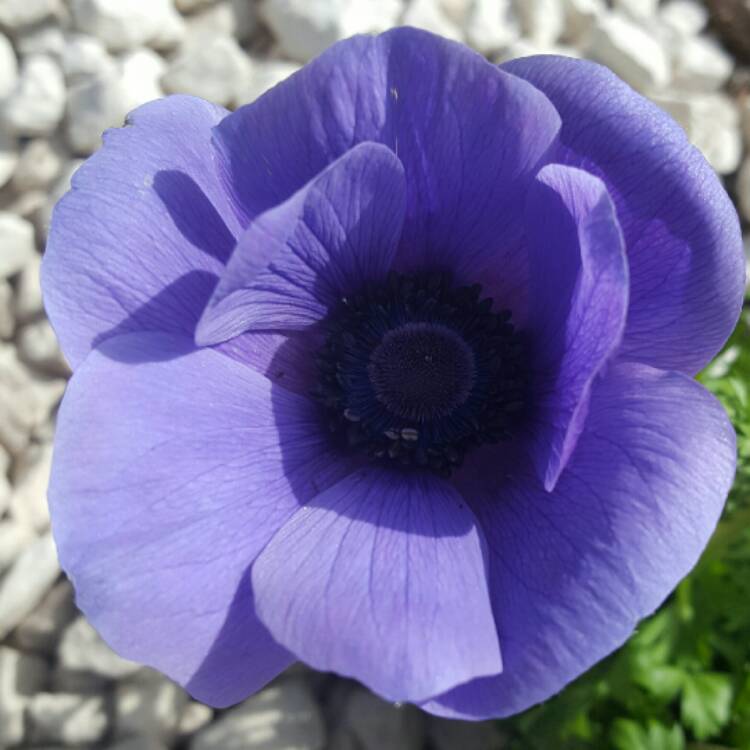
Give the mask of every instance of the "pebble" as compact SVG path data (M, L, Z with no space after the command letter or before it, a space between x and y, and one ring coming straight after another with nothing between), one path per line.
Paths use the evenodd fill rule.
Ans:
M0 279L0 339L7 339L11 338L15 329L14 302L14 298L13 289L10 284L6 279ZM0 445L0 456L4 449ZM2 487L2 480L0 477L0 487ZM0 508L2 508L2 500L0 500ZM2 495L2 490L0 490L0 498ZM0 510L0 515L2 515L2 510Z
M750 158L746 158L742 164L737 176L736 187L740 212L742 216L745 220L750 221Z
M0 122L0 189L9 181L17 166L18 162L18 143L16 138L7 133Z
M65 41L63 30L57 22L49 21L24 29L17 38L16 47L17 51L22 58L34 54L41 54L50 56L57 59L64 53Z
M614 7L638 21L647 22L654 18L657 12L659 4L659 0L613 0Z
M623 16L611 12L598 18L592 32L588 51L591 57L608 66L625 81L641 92L648 92L665 88L670 79L670 62L666 51L645 29Z
M302 681L286 680L275 686L266 688L240 705L221 714L217 720L194 736L189 746L191 750L321 750L325 745L325 729L320 711L310 690Z
M64 74L70 84L90 77L104 76L108 74L113 74L116 70L116 63L102 42L97 38L83 34L76 34L69 36L61 59L61 63Z
M12 30L16 30L38 22L52 15L59 15L63 12L60 0L1 0L0 5L0 24Z
M56 549L51 534L47 533L25 548L0 582L0 641L13 630L41 601L60 573L60 568L57 560Z
M23 550L31 544L36 538L32 529L26 525L21 523L11 517L7 517L0 521L0 573L4 572L19 556Z
M350 729L364 750L381 750L385 748L392 750L412 750L423 747L424 739L424 715L412 706L396 707L362 688L355 688L348 697L344 709L341 723Z
M565 19L564 9L561 0L524 0L519 6L522 28L527 38L533 43L544 46L553 44L559 39L563 32Z
M445 37L459 41L463 41L462 29L456 24L451 19L442 9L436 0L412 0L402 18L402 24L420 28Z
M495 722L474 723L448 720L436 717L429 717L427 735L430 741L430 746L435 750L489 750L502 748L506 743Z
M659 14L661 21L677 32L687 37L697 35L704 29L708 22L708 10L704 5L696 0L668 0L661 6Z
M511 0L473 0L466 17L464 29L468 43L486 55L491 56L501 51L519 38L521 32L519 23L515 16Z
M149 672L142 677L117 684L114 695L115 733L121 737L136 734L140 734L162 740L168 743L173 742L179 731L181 717L189 699L185 691L175 683L155 672Z
M160 80L167 68L167 64L162 57L150 49L144 48L127 54L122 58L121 67L120 87L123 98L123 110L129 112L145 103L163 96Z
M46 531L49 527L50 521L47 500L47 488L50 474L52 458L52 444L42 444L32 446L19 458L14 467L13 474L14 491L10 501L10 508L14 517L33 529L38 533Z
M245 84L241 89L238 96L238 104L243 104L251 102L271 88L294 73L301 68L299 64L283 61L267 61L259 59L252 59L249 75Z
M190 701L186 706L179 720L178 729L178 735L183 738L192 735L196 733L208 725L212 720L214 716L214 711L207 705L194 701Z
M121 51L136 48L145 45L153 45L159 48L168 48L177 44L184 35L184 23L169 0L85 0L70 0L75 24L78 30L96 37L111 51Z
M62 119L65 109L65 85L61 70L53 59L45 55L31 55L23 61L17 85L0 107L3 121L7 130L17 135L30 137L51 134Z
M49 669L45 661L35 656L22 653L0 645L0 748L19 744L23 741L25 732L24 719L24 712L31 696L45 688L48 677Z
M64 578L48 592L37 607L17 626L13 638L13 643L22 649L50 655L54 653L63 630L76 617L77 611L74 602L72 585Z
M85 156L97 150L101 144L102 133L108 128L122 126L127 112L124 91L119 76L115 74L105 74L94 78L89 78L73 85L69 88L67 108L68 114L65 133L68 146L75 154Z
M28 704L27 713L29 724L29 735L32 742L60 742L66 745L74 745L99 742L107 732L108 722L104 696L84 696L75 694L55 693L38 693L32 697Z
M0 255L0 278L8 278L20 272L24 267L35 255L34 228L32 224L16 215L8 212L0 212L0 247L2 251Z
M396 0L264 0L260 7L262 17L270 28L284 54L301 62L305 62L319 54L334 42L357 33L368 33L382 31L395 24L402 10L402 4ZM405 16L402 23L410 25L422 25ZM411 12L415 2L407 9L407 15ZM441 13L440 7L435 6L435 12ZM446 19L447 26L453 28L452 24ZM422 0L416 0L417 5L423 4Z
M41 257L35 254L28 262L16 278L14 304L14 317L18 323L24 323L43 313L43 308L40 277Z
M734 67L733 58L715 41L707 37L697 36L683 38L678 46L674 61L674 84L683 89L693 89L705 91L713 91L719 89L729 80Z
M140 735L127 738L113 744L107 746L107 750L168 750L167 746L153 737Z
M607 10L603 0L564 0L565 28L562 36L565 41L578 44L584 49L588 46L589 35L599 19Z
M190 44L173 60L161 81L164 90L170 93L182 93L195 95L226 106L236 102L250 75L250 63L246 55L232 37L205 37L201 40L196 39Z
M111 650L85 618L79 617L65 629L59 647L59 666L72 672L87 672L106 679L119 679L133 675L143 668L139 664L121 658Z
M15 88L18 76L18 68L16 55L10 41L4 34L0 33L0 101L9 95Z
M14 190L20 193L45 187L57 178L62 169L66 156L61 143L57 140L38 138L27 142L21 151L11 182Z

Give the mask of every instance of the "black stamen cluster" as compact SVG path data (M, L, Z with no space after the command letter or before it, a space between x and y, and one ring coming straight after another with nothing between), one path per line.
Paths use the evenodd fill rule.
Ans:
M449 476L472 447L509 438L526 401L526 368L522 342L510 321L510 311L492 311L493 299L481 297L481 285L453 287L447 275L438 273L408 275L391 273L385 282L366 286L354 295L343 298L326 320L327 339L317 358L319 381L314 395L324 407L330 430L372 457L400 465L427 468L442 476Z

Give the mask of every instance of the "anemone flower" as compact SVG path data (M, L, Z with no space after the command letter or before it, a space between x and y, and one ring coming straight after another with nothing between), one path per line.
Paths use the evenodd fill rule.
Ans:
M223 707L250 695L295 661L356 678L389 701L413 702L436 714L474 719L512 714L546 698L621 644L695 564L718 519L735 470L734 433L723 410L691 377L718 352L739 316L745 274L737 217L716 176L673 121L598 64L558 57L530 57L496 67L466 47L414 29L342 41L253 103L233 113L192 97L170 97L138 108L82 167L54 213L42 271L45 305L74 373L60 411L49 497L58 552L84 613L116 652L165 672L203 702Z

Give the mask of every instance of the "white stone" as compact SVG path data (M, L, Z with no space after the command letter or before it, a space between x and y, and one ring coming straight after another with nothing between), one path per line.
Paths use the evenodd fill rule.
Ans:
M176 12L170 0L122 0L70 0L76 26L79 30L97 37L112 51L119 51L154 44L161 48L176 43L183 32L182 21Z
M65 43L63 30L57 22L46 22L26 29L17 37L16 48L20 58L35 54L42 54L57 58L63 54Z
M116 63L103 44L99 39L85 34L73 34L68 39L61 59L62 69L68 82L75 83L85 78L102 76L114 73L116 69Z
M14 468L13 475L14 490L10 502L10 506L13 516L39 533L46 531L50 523L47 501L47 489L50 474L52 457L52 444L32 446L17 462ZM46 319L39 322L46 323Z
M16 280L16 291L14 299L14 317L19 323L23 323L42 313L43 306L40 279L41 257L37 254L26 264Z
M55 693L38 693L29 700L27 712L29 723L31 740L36 743L47 742L60 742L66 745L74 745L97 742L102 739L108 728L105 700L103 696L84 696L73 694Z
M34 222L34 215L38 208L43 205L46 199L44 190L30 190L19 193L12 193L12 197L10 201L4 204L3 210L26 220ZM40 246L39 237L36 242L38 249Z
M84 80L71 86L68 93L68 115L65 133L67 142L73 152L79 155L89 155L100 147L102 133L108 128L122 126L128 110L124 98L124 91L119 75L105 75Z
M685 36L691 36L699 34L705 27L708 21L708 10L704 5L696 0L668 0L661 6L659 14L662 21L676 31Z
M555 43L563 33L565 17L561 0L521 0L518 4L522 28L526 37L533 43L541 45L550 45Z
M24 737L24 711L30 697L45 687L49 672L46 662L38 658L0 645L0 747L20 744Z
M167 746L158 740L152 737L142 735L138 735L124 739L111 745L107 745L107 750L168 750Z
M721 174L730 174L739 167L742 154L742 140L739 121L739 114L733 101L724 93L700 94L689 92L669 92L654 98L656 103L667 111L685 130L690 140L703 154L715 170Z
M715 40L702 36L683 38L678 46L674 61L674 84L684 89L693 89L707 91L713 91L722 87L728 80L732 73L734 66L732 57Z
M184 20L174 8L171 0L163 0L157 2L155 10L161 18L155 33L149 40L149 46L161 52L168 52L179 46L186 37L186 25Z
M224 0L228 2L233 14L235 27L233 35L241 42L247 42L258 29L258 12L256 3L245 0ZM386 0L386 5L394 0Z
M15 30L38 22L52 15L57 15L61 13L61 5L60 0L0 0L0 25Z
M196 40L185 48L173 61L161 81L164 90L170 93L182 93L195 95L222 105L231 105L236 101L250 74L250 64L246 55L233 38L227 37L206 37L200 41Z
M659 0L614 0L614 6L635 20L643 22L647 21L655 16L658 10Z
M357 739L363 750L379 750L386 747L392 750L415 750L424 746L424 716L411 706L397 707L383 700L366 690L356 687L347 698L341 723L350 729Z
M175 6L177 10L183 13L191 13L199 9L207 6L213 4L216 0L175 0Z
M65 154L59 142L52 140L39 138L26 143L22 150L12 177L12 187L18 192L44 188L57 178L61 171L65 160Z
M736 187L740 212L744 219L750 221L750 157L747 157L740 168L737 178Z
M180 718L178 726L178 735L182 737L187 737L196 733L205 727L212 721L214 714L213 710L207 705L194 701L190 701L185 708Z
M750 148L750 95L745 95L739 102L741 122L741 126L745 144Z
M439 0L440 7L447 17L455 24L460 27L465 23L467 16L470 11L473 0Z
M358 33L380 32L395 24L402 9L401 3L396 0L265 0L260 7L262 16L271 29L285 55L304 63L338 40ZM445 28L456 28L436 5L435 12L445 19ZM404 19L404 24L417 25L413 21ZM417 0L417 4L423 4L422 0Z
M6 570L22 552L27 547L33 542L36 538L32 529L12 518L7 518L0 521L0 573Z
M4 279L0 279L0 339L8 339L12 337L15 328L14 299L13 289L8 281ZM4 508L2 497L4 486L2 482L2 478L0 475L0 517ZM0 457L4 449L0 445Z
M313 695L304 683L294 680L288 680L263 690L240 705L224 713L213 723L194 736L189 746L192 750L322 750L325 743L325 730L321 714Z
M25 549L8 571L0 583L0 641L13 630L40 602L60 573L54 541L49 533L41 537Z
M139 664L123 659L113 652L101 638L93 627L83 617L79 617L67 627L63 634L59 648L59 663L62 668L75 672L88 672L107 679L120 679L134 674L143 668Z
M119 683L116 687L114 697L115 729L116 735L120 737L137 734L141 734L171 743L178 734L181 715L189 700L184 690L171 681L157 673L150 673L145 677Z
M646 92L666 87L670 79L670 62L666 51L646 30L621 15L610 13L599 18L592 32L588 52L590 56L609 67L624 80L639 91Z
M0 101L10 94L14 89L16 85L18 76L18 68L16 56L10 41L4 34L0 33Z
M466 16L464 29L467 41L471 46L486 55L491 55L499 52L518 39L520 35L520 26L514 14L513 6L510 0L473 0Z
M263 59L258 58L252 60L248 79L238 95L238 104L243 104L251 102L271 88L299 70L301 65L281 60Z
M565 16L565 26L562 38L566 41L579 43L583 46L587 45L588 37L598 20L607 10L604 0L564 0L563 4Z
M417 27L448 38L463 41L462 29L452 21L450 17L444 12L436 0L412 0L403 15L402 24Z
M0 122L0 189L9 181L17 166L18 162L18 151L19 145L17 139L6 132Z
M63 117L65 106L65 87L62 72L54 60L44 55L31 55L23 61L17 85L1 106L2 118L8 131L17 135L26 136L46 135L53 132Z
M40 379L18 360L16 347L0 342L0 443L14 456L19 456L25 449L35 428L46 422L52 409L58 402L65 388L65 381L61 379Z
M163 96L160 80L167 68L167 64L162 57L149 49L144 48L125 55L122 60L122 69L120 81L124 104L124 109L129 112L143 104Z
M17 626L12 641L21 649L53 654L63 630L74 618L77 612L74 602L72 586L67 580L60 580L47 594L38 606Z
M32 224L16 215L6 212L0 212L0 278L10 277L18 273L31 259L35 254L34 229Z
M199 41L206 36L231 36L238 37L237 18L232 5L228 0L223 1L202 9L186 18L187 32L186 45L191 44L195 39Z

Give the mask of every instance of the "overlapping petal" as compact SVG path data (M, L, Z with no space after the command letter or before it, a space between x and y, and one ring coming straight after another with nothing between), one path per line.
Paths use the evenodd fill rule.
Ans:
M388 699L417 701L426 698L477 676L498 673L502 668L496 630L489 602L483 554L483 540L472 513L453 488L436 478L372 468L359 470L318 496L286 523L258 558L251 572L258 614L276 639L310 665L355 677Z
M503 69L532 83L550 99L561 115L560 145L551 155L552 160L582 167L603 179L613 199L626 242L630 269L631 291L628 321L622 347L623 357L665 369L675 369L694 375L719 351L738 319L744 292L744 264L741 235L736 213L718 178L698 150L690 145L682 129L667 114L633 90L604 67L588 61L552 56L536 56L505 62Z
M335 161L285 202L259 216L242 236L198 324L195 339L202 345L220 343L249 330L263 330L303 328L322 319L331 306L370 283L382 280L392 265L403 224L406 190L403 167L391 150L379 144L361 143Z
M195 350L189 338L143 333L114 337L90 354L73 377L61 407L49 496L52 520L61 563L75 585L79 607L119 654L158 668L188 688L197 698L214 705L227 705L248 696L288 665L294 658L274 641L255 614L248 570L254 558L303 501L324 490L347 472L333 457L320 430L316 410L304 398L275 387L260 374L210 349Z
M428 704L428 710L448 715L476 718L509 715L545 699L624 642L641 618L651 613L695 564L714 528L733 479L735 463L735 435L722 406L698 384L680 373L666 372L635 364L619 364L593 390L587 424L571 460L553 493L547 493L539 481L514 464L503 477L478 467L464 474L461 490L479 519L489 547L491 595L503 653L504 670L501 676L473 681Z
M220 182L211 145L211 129L228 114L224 109L194 97L174 96L144 105L129 115L126 127L106 132L103 148L82 165L73 177L72 187L55 208L42 267L42 282L45 306L66 357L75 369L95 344L116 333L151 330L192 335L199 315L216 283L216 275L231 254L239 227Z
M216 141L228 186L243 224L287 199L348 150L362 141L375 141L390 147L404 164L407 184L407 210L398 262L403 267L446 267L464 281L493 262L493 268L514 269L522 227L523 199L536 167L558 132L559 116L547 99L532 86L497 69L468 48L416 29L398 28L376 37L357 37L336 45L270 92L224 119L216 129Z
M580 169L549 164L541 170L527 202L526 213L529 236L529 316L527 334L532 351L530 366L533 378L531 416L534 445L532 453L538 474L547 490L552 490L572 453L585 420L591 386L595 378L620 345L628 308L628 272L623 239L611 201L603 182Z

